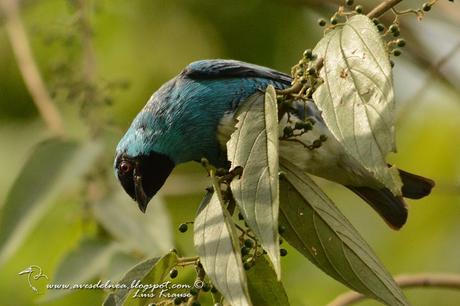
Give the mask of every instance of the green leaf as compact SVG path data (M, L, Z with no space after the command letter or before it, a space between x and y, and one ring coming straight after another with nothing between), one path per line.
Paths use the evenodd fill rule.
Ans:
M277 280L276 274L269 262L265 256L261 256L256 259L255 264L247 273L249 291L253 304L259 306L269 306L273 305L282 306L288 306L289 304L288 298L284 288L281 282Z
M90 143L82 145L74 141L69 141L56 138L52 138L37 145L24 166L8 194L0 216L0 264L4 263L20 245L27 235L51 206L55 197L66 188L70 186L83 176L91 167L101 148L97 143Z
M134 251L140 252L148 257L160 256L173 248L173 238L170 219L168 214L161 199L157 196L153 198L146 213L142 214L139 210L135 202L130 199L124 192L118 191L111 197L92 206L94 215L101 225L117 239L126 246Z
M104 306L137 305L147 303L149 299L141 298L133 298L133 297L139 289L141 291L137 294L142 293L143 289L131 288L132 284L139 281L145 285L149 285L161 284L167 276L169 272L177 263L177 256L175 252L171 252L161 258L152 258L139 263L126 273L124 277L117 283L125 288L119 288L109 294L103 303ZM149 293L151 291L146 289L145 293ZM153 293L157 293L158 288Z
M265 93L257 93L253 95L239 107L235 115L237 120L236 129L227 144L228 156L233 168L240 166L244 168L240 179L234 179L231 183L232 193L248 225L259 240L272 262L279 279L280 275L280 262L278 224L279 202L278 157L278 122L276 93L273 86L268 86Z
M396 167L388 168L385 158L388 153L396 151L394 136L394 93L392 79L392 72L388 54L380 35L372 21L364 15L355 15L344 24L327 33L313 51L324 59L324 65L320 72L320 76L324 82L315 92L313 96L315 103L322 112L322 116L332 133L344 147L348 153L374 175L379 182L388 188L396 195L401 195L401 182Z
M281 170L283 174L280 179L280 223L286 227L283 237L295 248L317 266L332 277L354 290L372 298L379 300L388 305L408 305L405 297L400 289L378 259L370 247L333 203L311 179L296 167L286 160L281 159Z
M237 235L234 225L229 214L222 204L222 199L219 190L213 193L208 193L201 204L194 223L194 242L202 265L207 275L214 285L232 306L252 305L249 296L246 275L243 267Z
M109 241L92 239L90 239L81 241L77 248L68 253L60 262L52 279L51 283L56 284L69 284L69 286L86 284L104 271L112 255L116 249L116 246ZM48 301L58 298L76 291L71 289L64 289L60 289L52 290L48 290L43 300Z

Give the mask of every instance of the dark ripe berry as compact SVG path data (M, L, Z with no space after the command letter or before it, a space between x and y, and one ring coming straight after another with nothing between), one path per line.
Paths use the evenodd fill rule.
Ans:
M393 24L389 27L390 32L395 33L395 32L399 32L399 27L397 25Z
M182 302L182 298L180 297L176 297L174 300L174 304L176 305L180 305Z
M398 39L397 41L397 45L400 47L404 47L406 45L406 41L403 39Z
M178 228L181 233L185 233L188 229L188 225L184 223L183 223L179 225L179 228Z
M194 288L193 287L190 291L190 293L192 296L196 296L198 293L198 291Z
M426 11L427 12L431 10L431 5L428 3L424 3L422 6L423 11Z
M330 22L332 25L336 25L338 22L336 17L332 17L330 18Z
M319 138L319 139L321 142L325 142L327 140L327 136L323 134L321 134Z
M238 219L240 220L244 220L244 218L241 212L239 212L238 215Z
M211 289L212 294L213 293L217 293L218 291L218 289L216 287L212 286Z
M383 24L379 23L378 25L377 23L377 28L379 32L380 32L384 31L385 27Z
M211 288L209 284L205 283L204 284L202 288L202 291L206 292L210 291Z
M373 18L372 20L375 25L377 25L381 22L376 18Z
M310 67L307 72L308 72L309 75L315 75L316 73L316 68L314 67Z
M390 60L390 66L393 68L395 64L394 61Z
M279 234L283 234L285 232L286 228L284 225L280 225L279 224L278 229Z
M392 33L394 37L399 37L400 35L400 31L397 31Z
M279 238L279 245L281 245L284 241L282 238Z
M392 52L393 55L396 56L400 56L401 55L401 51L398 49L394 49Z
M280 256L284 257L284 255L285 257L288 253L286 249L280 249Z
M326 24L326 20L322 19L319 19L318 21L318 25L322 27L324 27Z
M242 247L241 250L241 254L243 257L249 254L250 250L250 249L246 247Z
M244 245L248 248L252 248L254 245L254 244L253 240L249 239L247 239L244 241Z
M353 5L354 1L355 0L346 0L345 3L346 5L351 6Z
M317 148L321 147L322 143L322 141L318 139L317 139L315 140L314 140L312 144L313 148Z
M194 301L192 304L192 306L201 306L201 303L197 301Z
M293 130L290 126L286 126L283 130L284 135L287 136L291 136L293 132Z
M363 11L363 6L362 5L358 5L355 7L355 11L359 14L361 14Z
M178 276L178 272L177 269L173 268L174 269L171 269L169 273L170 277L171 278L175 278Z
M313 53L311 49L306 49L308 50L305 50L303 54L305 58L310 59L314 58L313 57Z
M244 269L247 270L251 269L253 265L252 262L245 262L243 265Z

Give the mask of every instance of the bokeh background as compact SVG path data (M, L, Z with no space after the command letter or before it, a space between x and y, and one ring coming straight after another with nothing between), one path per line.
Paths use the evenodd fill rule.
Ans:
M110 1L70 0L20 1L20 14L35 61L51 98L64 122L61 131L67 139L76 139L85 149L48 189L45 197L33 201L39 208L14 211L9 192L27 161L36 154L36 145L54 135L43 122L25 82L12 48L12 40L7 31L8 10L1 10L0 18L0 207L3 217L0 231L5 230L5 214L13 211L23 222L7 257L3 255L0 270L0 305L99 305L106 294L101 290L83 290L66 294L54 291L36 295L29 287L25 276L17 273L34 264L40 266L53 283L58 280L75 281L119 278L127 268L143 258L161 255L174 247L184 256L194 255L191 230L181 235L176 228L181 223L193 220L207 182L203 168L194 164L184 165L175 170L155 203L151 203L146 217L137 213L135 205L117 186L113 175L112 160L116 144L134 117L157 88L194 60L210 58L231 58L250 62L289 72L306 48L313 48L324 30L317 25L317 18L329 19L341 1L277 0L189 1L167 0ZM369 207L344 188L324 181L320 183L373 248L392 274L431 272L460 273L460 4L440 0L420 23L412 14L401 19L402 35L408 43L401 57L395 58L394 78L397 108L397 153L388 158L399 167L434 179L437 185L430 197L417 201L409 201L410 213L408 224L399 232L390 230ZM348 289L324 274L294 250L287 246L289 255L282 260L283 281L292 305L323 305ZM460 305L460 292L430 289L412 289L405 291L414 305ZM37 161L36 180L49 180L47 169L53 163L43 151L44 162ZM403 1L399 9L421 7L422 1ZM36 192L31 184L18 189L24 194ZM361 1L367 10L375 6L377 1ZM192 277L188 271L179 271L184 280ZM382 20L392 21L392 15L387 13ZM361 305L378 305L368 300ZM46 281L36 285L42 290ZM0 0L4 4L12 0Z

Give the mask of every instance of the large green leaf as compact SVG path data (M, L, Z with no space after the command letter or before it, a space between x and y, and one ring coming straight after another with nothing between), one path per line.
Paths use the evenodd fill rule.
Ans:
M325 36L317 45L314 52L324 59L324 66L320 71L320 75L324 82L315 92L313 96L315 102L322 112L322 116L332 133L344 147L347 152L358 161L375 176L377 180L388 188L396 195L400 195L401 182L396 168L388 168L385 158L388 153L396 151L394 136L394 96L391 67L388 54L380 35L372 21L364 15L355 15L345 23L328 32Z
M169 272L177 263L177 256L175 252L171 252L161 258L152 258L139 263L126 273L124 277L118 283L120 287L108 295L102 305L107 306L136 305L143 305L149 302L149 299L143 298L133 298L134 295L144 292L144 289L135 288L131 288L133 283L139 282L147 286L150 285L158 285L162 283L167 276ZM145 293L147 294L151 291L146 287ZM158 288L153 291L158 294Z
M281 159L281 170L283 174L280 179L280 223L286 227L283 237L295 248L323 271L352 289L368 296L379 300L388 305L408 305L403 293L380 262L370 247L333 203L311 179L288 161Z
M236 230L230 215L223 206L219 190L213 193L208 193L201 204L194 223L194 242L202 265L207 275L214 285L232 306L243 306L252 305L249 296L246 276L243 266Z
M129 248L135 251L140 252L148 257L159 256L173 248L173 238L169 216L164 206L164 204L159 197L154 197L151 202L148 210L144 215L140 212L135 202L130 199L124 192L119 191L112 196L92 206L94 214L102 226L121 242Z
M51 283L55 284L74 285L79 285L90 284L91 280L102 273L105 269L111 257L117 248L114 244L107 240L90 239L81 241L77 248L73 250L64 257L59 264L53 277ZM58 288L60 289L53 290L49 289L43 300L48 301L76 291L71 288L67 289Z
M249 291L253 304L259 306L269 306L273 305L280 306L288 306L289 304L288 298L282 283L278 280L275 272L265 256L261 256L256 259L255 264L247 273Z
M268 86L265 93L257 93L253 95L239 107L235 116L238 122L235 130L227 144L228 156L233 168L240 166L244 168L240 179L234 179L231 183L232 193L247 223L259 240L272 262L279 279L280 275L280 265L278 224L279 202L278 159L278 123L276 94L273 86Z
M76 142L54 138L38 144L31 154L9 192L1 212L0 221L0 264L9 258L32 229L53 203L53 198L59 194L63 189L70 186L81 178L91 167L100 150L100 146L96 143L90 143L83 145Z

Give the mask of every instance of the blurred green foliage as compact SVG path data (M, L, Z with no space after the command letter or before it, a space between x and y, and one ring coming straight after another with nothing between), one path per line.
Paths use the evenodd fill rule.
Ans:
M112 159L115 145L130 122L154 91L191 61L207 58L231 58L268 66L283 71L289 71L305 49L313 47L324 31L315 24L318 17L328 18L335 8L333 1L282 0L194 1L140 1L87 1L89 8L86 16L91 30L89 36L82 29L79 1L29 1L23 1L22 14L40 71L64 118L66 134L85 142L97 136L105 148L95 171L54 200L50 209L11 258L0 267L0 305L30 305L44 298L31 291L26 281L18 272L33 264L40 266L49 277L55 275L61 260L85 238L98 237L114 240L110 233L99 225L89 206L88 180L105 187L110 194L119 189L112 174ZM459 62L448 58L445 62L449 69L439 69L439 73L427 74L427 61L433 65L460 42L454 40L458 22L442 1L425 19L419 29L412 17L408 17L402 32L408 42L407 53L396 60L395 75L396 99L400 115L397 125L398 152L390 160L402 168L434 179L438 183L431 197L416 202L410 201L409 223L399 232L390 231L379 217L358 198L339 186L320 180L321 184L374 249L392 274L427 272L460 273L460 221L460 117ZM9 189L36 144L49 135L24 84L3 27L0 27L0 157L3 162L0 177L0 208L4 203ZM199 166L190 164L176 169L164 188L165 218L170 218L175 248L184 256L194 255L191 231L181 235L176 229L180 223L193 220L207 181L204 172ZM292 305L323 305L347 289L325 275L292 248L285 246L290 254L282 260L283 281ZM458 305L460 294L453 291L426 289L405 291L414 305ZM55 300L46 301L41 305L96 305L101 303L105 294L100 290L80 290ZM122 202L134 208L135 204L123 194ZM131 259L140 260L142 252L130 252ZM434 44L439 46L435 54L429 46ZM376 305L376 301L366 301L361 305ZM373 6L371 1L362 1L369 7ZM123 243L123 238L117 237L115 241ZM197 177L203 178L201 182L195 183ZM45 282L37 284L43 290ZM427 27L433 34L427 36ZM416 5L413 0L406 6ZM460 8L457 2L453 10Z

